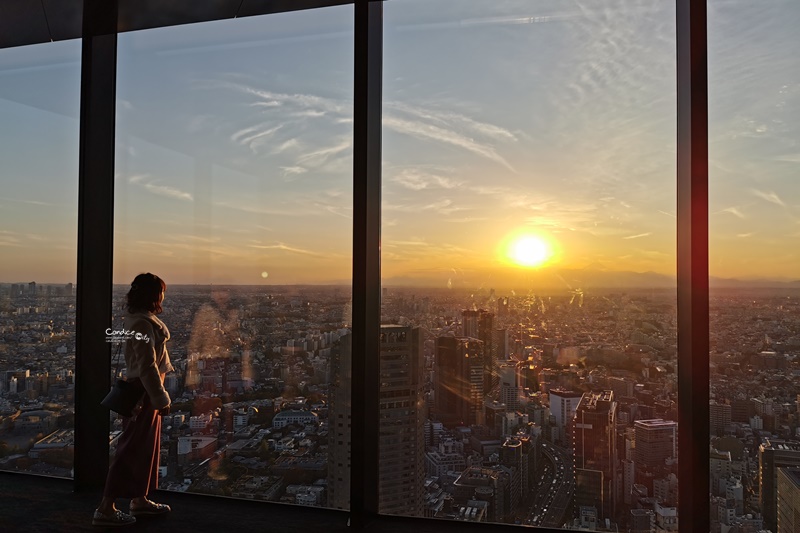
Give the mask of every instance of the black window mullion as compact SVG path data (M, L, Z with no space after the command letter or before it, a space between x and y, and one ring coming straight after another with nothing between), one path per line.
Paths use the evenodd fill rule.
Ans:
M382 1L357 0L354 5L355 29L354 56L354 123L353 158L354 162L353 251L352 355L351 428L351 481L350 506L353 526L360 527L378 515L378 508L379 386L380 280L381 182L382 62Z
M710 527L709 476L709 314L708 248L708 128L707 23L706 0L677 0L677 215L678 353L678 422L679 488L678 508L681 532L707 533Z
M103 488L108 464L109 444L109 412L99 404L109 388L111 346L105 340L104 330L110 326L112 293L115 96L117 43L116 26L116 1L86 0L84 7L81 77L79 162L76 332L74 481L76 490Z

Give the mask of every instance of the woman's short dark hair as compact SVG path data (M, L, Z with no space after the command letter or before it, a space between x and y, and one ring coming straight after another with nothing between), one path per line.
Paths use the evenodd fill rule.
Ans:
M147 311L157 314L161 313L163 309L160 304L160 296L162 291L166 290L166 284L162 279L151 273L143 273L136 276L131 285L131 287L126 296L127 301L126 305L128 312Z

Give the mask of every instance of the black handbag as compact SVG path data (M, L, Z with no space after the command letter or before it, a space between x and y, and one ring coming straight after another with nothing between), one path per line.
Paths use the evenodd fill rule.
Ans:
M105 407L123 416L128 417L133 416L133 410L142 398L145 392L144 388L140 380L127 381L122 379L116 379L110 391L100 403ZM121 356L121 343L117 353L117 366L115 370L114 376L118 375Z

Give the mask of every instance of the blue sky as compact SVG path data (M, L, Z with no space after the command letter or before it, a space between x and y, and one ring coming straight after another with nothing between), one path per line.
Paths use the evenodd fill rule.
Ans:
M675 274L675 103L674 2L659 0L552 1L394 0L385 3L382 266L385 279L489 284L511 272L498 247L511 233L528 232L545 237L555 250L552 268L568 270L587 267ZM352 7L335 8L123 34L119 41L115 279L122 283L141 270L155 270L174 283L271 283L348 282L351 265ZM788 0L714 1L709 3L712 274L728 277L797 278L798 196L798 122L800 75L795 28L800 27L800 6ZM74 279L79 61L80 44L74 41L0 51L0 187L0 281L70 281Z

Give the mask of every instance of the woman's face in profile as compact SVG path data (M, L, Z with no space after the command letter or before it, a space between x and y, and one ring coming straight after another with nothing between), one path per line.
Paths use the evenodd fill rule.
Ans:
M158 299L159 304L163 302L165 298L165 290L161 290L159 297L159 301Z

